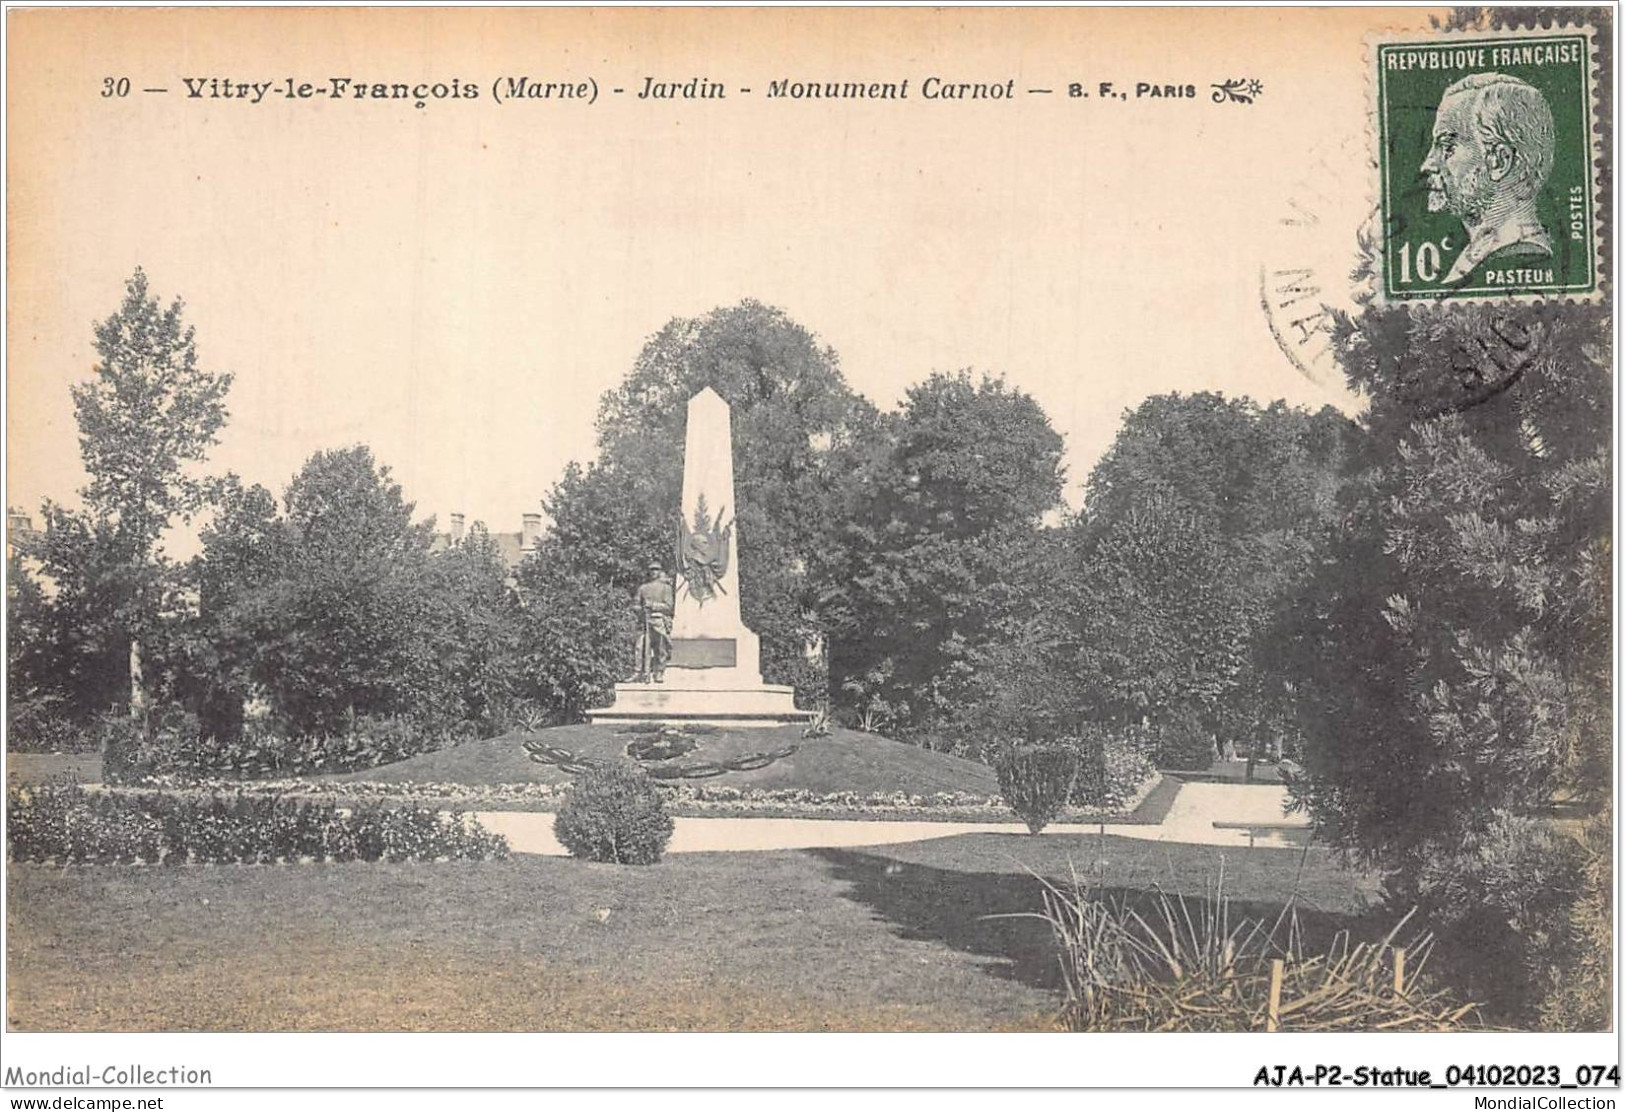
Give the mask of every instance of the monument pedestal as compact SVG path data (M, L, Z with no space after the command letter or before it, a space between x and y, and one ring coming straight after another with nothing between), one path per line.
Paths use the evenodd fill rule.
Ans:
M594 725L645 722L761 727L811 720L813 713L795 708L792 687L761 682L759 637L742 622L740 611L730 412L726 402L708 387L692 397L688 406L682 495L677 550L677 580L671 636L671 653L662 683L619 683L611 707L588 710L587 717Z
M772 727L788 723L809 721L814 713L796 708L792 686L764 684L758 669L759 641L754 633L741 625L733 638L673 638L673 653L662 683L617 683L612 706L587 711L588 720L594 725L619 725L648 722L678 725L684 723L739 727Z
M738 727L769 727L810 720L813 713L795 708L792 687L783 685L729 685L723 677L706 676L703 685L683 673L694 670L668 669L664 683L617 683L613 706L588 711L588 720L595 725L620 725L649 722L677 725L692 724Z
M813 713L795 708L792 686L764 684L757 668L759 653L757 637L742 625L736 638L673 639L673 661L685 661L668 665L662 683L617 683L612 706L587 711L591 724L621 725L639 722L703 724L740 727L768 727L811 720Z

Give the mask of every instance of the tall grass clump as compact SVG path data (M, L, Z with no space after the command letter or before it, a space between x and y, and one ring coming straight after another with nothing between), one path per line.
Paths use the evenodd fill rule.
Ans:
M1412 916L1404 916L1381 941L1356 943L1342 930L1322 952L1308 953L1295 909L1290 903L1272 920L1233 916L1221 873L1217 882L1200 897L1171 894L1157 887L1139 904L1103 898L1075 875L1068 889L1044 880L1044 911L1037 916L1047 922L1056 943L1063 984L1062 1024L1074 1031L1262 1031L1270 1028L1269 1002L1272 964L1279 959L1284 967L1274 1029L1303 1031L1460 1030L1481 1027L1477 1009L1429 986L1421 974L1435 941L1425 931L1409 938L1403 991L1395 992L1395 945Z

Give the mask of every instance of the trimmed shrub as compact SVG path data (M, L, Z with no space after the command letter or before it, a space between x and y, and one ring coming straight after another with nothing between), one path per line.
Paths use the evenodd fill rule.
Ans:
M1004 748L994 766L1001 794L1006 803L1027 825L1031 833L1036 835L1059 814L1069 801L1079 778L1081 763L1077 750L1064 744L1032 745L1013 744Z
M91 792L75 785L18 788L7 795L8 851L12 861L60 864L264 864L312 861L417 861L506 858L507 841L458 813L446 813L413 806L390 808L368 803L351 809L275 796Z
M675 826L652 779L642 769L622 764L610 764L588 770L578 775L556 817L553 830L560 843L575 857L620 864L654 864L662 857Z

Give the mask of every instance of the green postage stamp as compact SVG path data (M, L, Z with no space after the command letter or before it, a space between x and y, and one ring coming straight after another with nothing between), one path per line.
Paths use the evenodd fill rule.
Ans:
M1556 28L1480 36L1447 34L1374 43L1374 104L1382 229L1380 295L1387 301L1451 298L1594 298L1599 292L1596 166L1600 133L1593 94L1593 44L1588 28Z

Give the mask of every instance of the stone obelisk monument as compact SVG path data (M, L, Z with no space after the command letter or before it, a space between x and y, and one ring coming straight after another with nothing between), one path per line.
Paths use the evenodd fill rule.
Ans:
M670 657L662 683L618 683L613 706L587 712L590 722L606 724L637 722L704 723L740 726L769 726L811 718L811 712L797 710L790 687L761 682L759 637L744 625L740 614L738 545L729 405L709 386L688 402L681 506L673 521L676 581Z
M677 681L705 685L760 684L759 639L742 622L739 606L737 540L729 405L708 386L688 402L680 518L676 525L676 583L670 668L678 670Z

